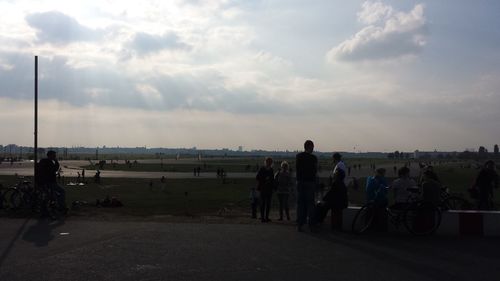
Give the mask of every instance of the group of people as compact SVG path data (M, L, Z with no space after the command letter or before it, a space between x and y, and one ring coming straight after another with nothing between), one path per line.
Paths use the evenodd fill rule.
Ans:
M333 210L334 217L338 219L341 225L342 210L346 208L348 203L347 196L347 188L345 184L346 171L346 167L342 161L339 153L333 154L334 166L330 176L329 189L322 199L321 204L315 205L315 193L319 184L318 169L318 158L313 154L314 144L311 140L307 140L304 144L304 151L296 155L296 165L295 169L296 173L297 197L297 231L303 231L303 226L307 224L312 229L323 220L329 210ZM289 203L289 197L292 192L293 183L289 165L285 160L281 163L279 171L275 173L273 167L273 158L265 158L265 165L258 170L256 177L257 185L251 192L251 197L252 217L257 219L257 210L260 206L260 218L261 222L267 222L271 221L269 217L273 193L276 191L279 203L279 220L283 220L286 215L286 220L290 220Z
M312 231L318 223L322 222L328 211L332 210L332 225L333 229L342 227L342 210L348 207L347 188L345 182L347 171L346 166L342 160L342 156L338 153L333 154L333 166L327 192L316 205L316 192L319 184L318 171L318 158L313 154L314 142L307 140L304 144L304 151L297 154L296 159L297 230L303 232L303 226L308 224ZM375 174L366 178L366 202L372 202L384 209L388 207L395 210L405 208L409 203L408 199L414 196L425 203L437 206L441 204L441 194L443 185L431 165L423 165L417 182L410 177L410 169L408 164L396 170L397 178L390 185L385 177L386 169L376 167L372 164ZM271 221L269 217L273 193L277 192L279 205L279 220L290 219L289 198L294 186L289 165L286 161L282 161L278 172L274 172L272 158L265 158L265 165L258 170L256 177L257 185L251 192L252 217L257 219L257 213L260 206L260 221L265 222ZM477 191L478 209L487 210L491 208L491 200L494 188L498 187L498 176L495 171L495 165L493 161L487 161L483 169L479 172L474 185ZM393 204L389 207L389 189L393 194Z

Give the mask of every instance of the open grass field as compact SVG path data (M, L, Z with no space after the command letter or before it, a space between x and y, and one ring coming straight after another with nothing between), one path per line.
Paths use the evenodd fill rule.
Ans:
M120 208L98 208L91 206L83 206L80 213L90 215L97 213L108 212L112 214L139 216L184 215L243 215L249 213L249 190L257 184L253 178L233 178L229 177L224 184L221 179L211 178L192 178L178 179L168 178L164 184L159 179L125 178L103 178L100 184L94 183L92 178L87 179L88 184L84 186L78 186L70 185L66 186L68 205L75 201L84 201L91 205L95 205L96 200L103 200L106 196L117 197L125 206ZM478 172L477 168L457 162L436 163L435 169L443 184L449 187L452 193L457 194L472 202L466 190L471 186ZM206 169L215 169L222 167L229 172L235 171L253 173L244 169L248 165L256 165L258 159L219 159L207 162ZM366 175L357 178L359 184L357 189L350 187L349 192L349 200L351 205L362 205L365 201L365 188ZM345 162L366 165L372 164L390 166L402 166L404 161L399 162L373 159L349 160ZM133 171L160 171L161 163L138 163L132 165ZM167 164L177 171L191 171L198 164L181 162L177 164ZM13 176L0 176L0 182L5 187L11 186L19 180ZM126 171L131 168L124 164L116 164L116 166L106 165L107 168ZM388 183L394 179L393 172L388 170ZM326 166L331 166L330 159L323 159L322 163ZM323 176L320 181L326 184L329 180ZM277 212L277 201L274 197L274 211ZM412 177L418 177L417 173L413 173ZM497 195L495 202L500 202ZM292 163L294 159L286 159Z

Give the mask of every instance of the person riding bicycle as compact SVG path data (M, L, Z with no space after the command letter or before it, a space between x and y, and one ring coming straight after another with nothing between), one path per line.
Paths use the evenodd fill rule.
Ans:
M391 187L394 193L394 199L395 203L389 207L393 210L404 210L408 205L408 200L413 192L418 192L418 187L415 181L410 178L410 169L406 166L398 169L398 176L400 177L392 182Z
M56 152L50 149L47 153L47 158L41 159L37 165L37 175L36 182L39 187L45 187L51 189L55 191L59 208L65 212L68 210L66 206L65 199L65 190L57 184L56 174L59 170L60 166L56 156Z

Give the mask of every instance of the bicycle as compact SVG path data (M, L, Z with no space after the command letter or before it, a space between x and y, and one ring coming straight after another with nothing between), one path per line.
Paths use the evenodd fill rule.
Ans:
M0 209L9 210L12 208L12 203L11 205L10 197L13 191L13 189L9 188L4 188L3 185L0 184Z
M59 205L58 200L58 194L54 189L47 185L40 185L34 188L29 181L22 181L9 189L9 194L5 197L10 204L12 210L28 209L35 213L39 213L43 216L47 216L53 219L59 219L64 215L66 211L64 207Z
M363 233L372 227L375 218L381 209L387 214L391 223L398 229L402 223L411 234L420 236L433 234L438 228L441 222L441 210L437 207L420 200L417 201L409 202L407 206L403 209L398 210L385 207L382 208L373 202L369 202L361 207L361 208L356 214L352 223L352 232L358 234Z
M440 203L439 207L443 210L445 211L450 210L465 210L469 209L473 206L470 202L463 198L457 195L453 195L449 192L449 188L445 186L444 185L441 189L440 194Z

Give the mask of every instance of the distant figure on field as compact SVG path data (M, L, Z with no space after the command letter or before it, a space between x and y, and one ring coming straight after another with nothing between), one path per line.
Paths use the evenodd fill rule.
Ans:
M281 168L275 176L275 178L277 189L277 194L279 202L279 213L280 217L279 220L282 221L283 219L283 211L285 212L287 220L290 220L289 209L289 196L291 192L292 183L292 179L289 170L289 166L288 162L284 161L281 164Z
M271 206L272 198L272 194L275 187L274 182L274 172L272 166L273 162L272 158L265 158L265 166L260 168L258 172L256 177L258 184L257 189L260 193L261 202L260 206L261 218L261 222L270 222L269 215Z
M82 174L82 180L84 183L85 179L85 169L82 169L81 176Z
M297 222L298 224L297 229L300 233L304 224L309 223L311 228L313 223L312 221L314 206L315 191L317 184L317 171L318 161L316 156L312 154L314 148L314 144L311 140L307 140L304 144L304 152L298 153L296 156L296 167L297 189Z
M164 176L162 176L160 180L161 186L162 191L166 191L166 177Z
M101 180L100 176L100 172L101 174L100 170L97 170L95 175L94 177L95 183L100 183L100 178Z
M44 186L55 191L57 198L58 204L60 209L65 211L66 213L67 209L65 199L66 199L65 194L66 195L65 189L57 184L56 173L59 171L60 167L59 163L57 159L56 152L50 149L47 153L47 158L41 159L37 165L37 176L36 181L39 186Z
M478 209L483 210L490 210L492 207L490 202L493 195L493 189L498 187L498 175L495 170L495 164L492 160L488 160L480 171L476 179L475 183L479 191Z

